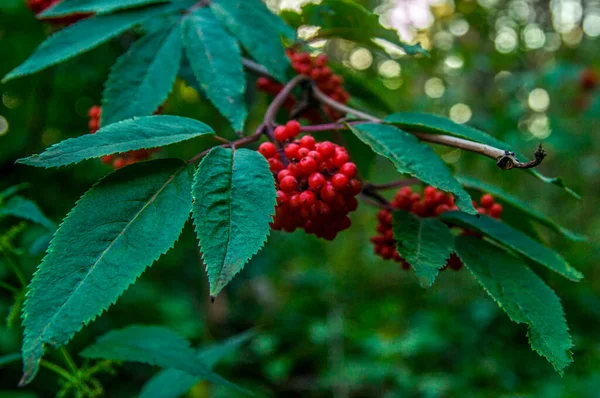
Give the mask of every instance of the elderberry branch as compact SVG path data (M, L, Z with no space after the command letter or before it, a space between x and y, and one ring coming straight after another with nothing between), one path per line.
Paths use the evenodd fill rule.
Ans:
M264 132L264 124L260 124L255 133L249 136L243 137L237 140L233 141L229 141L226 143L219 145L221 147L226 148L230 147L231 148L243 147L260 139L260 138ZM202 159L206 155L215 147L211 147L201 152L193 157L187 161L188 164L195 163Z
M259 64L254 61L247 58L242 58L242 63L245 68L259 75L272 79L274 79L274 77L268 72L266 68Z

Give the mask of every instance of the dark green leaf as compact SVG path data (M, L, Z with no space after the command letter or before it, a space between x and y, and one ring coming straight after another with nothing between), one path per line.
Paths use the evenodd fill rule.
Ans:
M115 14L91 17L58 31L43 42L27 60L4 77L3 82L19 77L29 75L74 57L92 49L118 35L154 16L170 11L172 6L167 4L145 9L125 11Z
M10 364L14 362L18 362L21 358L21 354L17 352L18 353L8 354L0 357L0 367Z
M2 201L19 192L22 190L26 189L30 186L29 185L28 183L22 183L7 188L0 192L0 204L1 206Z
M106 155L134 150L159 147L187 140L203 135L214 134L212 128L203 123L193 119L175 116L163 115L134 118L109 125L94 134L88 134L75 138L65 140L54 145L41 154L17 160L18 162L26 165L46 168L64 166L87 159L100 157Z
M102 126L106 125L136 116L151 115L166 99L174 84L181 61L181 36L180 25L176 24L168 29L149 33L132 45L126 53L121 56L113 67L106 83L102 101Z
M510 255L501 249L481 239L461 236L456 239L456 246L461 259L488 293L515 323L526 323L529 327L528 336L532 348L542 356L546 357L558 373L562 375L564 368L572 362L572 343L560 301L552 289L548 286L518 258Z
M63 0L56 3L56 4L40 13L38 17L45 18L61 16L78 13L89 13L104 14L113 12L121 9L132 8L150 4L166 2L170 0Z
M367 144L378 154L387 158L392 161L400 173L409 174L432 186L455 195L457 206L462 210L469 213L476 214L470 196L454 178L446 166L430 147L419 142L416 137L393 126L377 124L365 123L349 127L357 137Z
M522 160L527 158L525 156L512 148L509 145L482 131L468 126L456 123L449 119L433 114L410 112L388 115L384 120L397 126L411 131L438 134L446 134L474 141L502 149L516 152L518 157ZM579 195L569 188L565 186L561 178L550 178L543 175L535 169L528 169L529 172L546 183L556 185L562 188L571 195L579 199Z
M194 202L193 217L209 279L211 296L216 296L263 246L270 232L270 226L276 202L276 194L274 180L266 161L258 152L246 149L232 150L219 147L215 147L201 162L195 175L193 191Z
M177 369L189 374L200 377L213 383L235 388L241 391L245 391L211 371L198 357L195 350L191 348L189 342L176 333L166 328L155 326L141 326L135 325L119 330L114 330L99 338L95 344L89 346L79 354L85 358L140 362L160 367Z
M300 18L290 18L296 26L305 25L317 26L321 28L317 35L321 38L337 37L370 46L378 44L373 39L381 39L400 47L409 55L422 54L429 56L428 52L419 45L409 45L400 40L397 31L384 28L379 22L379 17L356 2L351 0L323 0L319 4L309 3L302 7Z
M225 31L209 9L201 8L186 16L183 27L183 39L188 58L195 75L201 87L215 106L231 123L235 130L241 131L247 114L244 95L245 87L245 80L240 50L235 40Z
M454 248L454 238L448 227L437 218L421 218L404 211L400 210L393 213L393 227L394 237L397 242L397 251L413 268L420 280L422 286L427 287L432 285L440 269L444 267Z
M51 231L56 230L56 225L44 215L35 202L20 196L14 196L9 199L4 204L0 204L0 219L7 216L15 217L33 222L41 225Z
M86 192L66 218L56 233L45 257L30 284L23 314L24 336L23 350L24 374L21 384L28 384L35 376L46 344L56 347L66 344L76 332L103 312L162 254L169 250L177 239L189 215L191 207L191 188L192 170L181 161L173 159L167 159L134 164L110 174Z
M280 17L272 14L261 0L220 0L211 2L210 6L216 16L237 38L252 57L261 64L275 77L282 82L286 80L286 73L290 63L286 55L279 34L291 40L295 38L295 32L282 21Z
M204 378L194 376L182 371L175 369L165 369L158 373L145 384L140 393L140 398L176 398L184 394ZM208 369L212 369L223 357L234 352L246 341L255 334L251 332L247 332L232 337L224 341L200 350L197 354L198 358Z
M573 281L578 281L583 278L582 274L571 266L558 254L549 248L545 247L522 232L516 230L504 223L487 216L473 216L459 212L449 212L441 215L441 219L452 224L456 224L470 230L474 230L483 234L493 240L511 249L525 257L558 273Z
M461 184L467 188L475 189L484 192L492 194L503 203L513 207L525 216L535 220L539 223L561 234L568 239L579 242L586 241L587 237L567 229L558 224L554 221L533 208L528 204L524 202L520 199L506 192L499 187L470 177L460 176L456 178Z

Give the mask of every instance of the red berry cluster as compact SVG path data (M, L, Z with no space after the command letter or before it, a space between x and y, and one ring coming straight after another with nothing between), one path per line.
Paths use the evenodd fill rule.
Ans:
M26 4L29 9L35 14L39 14L62 0L26 0ZM57 18L48 18L44 20L51 22L56 24L67 25L74 23L81 19L88 17L91 14L75 14Z
M585 68L582 72L580 76L580 85L583 90L588 91L595 89L598 85L600 78L599 74L594 69L590 68Z
M303 52L298 52L293 49L288 49L287 54L291 61L293 69L299 74L311 77L315 82L318 88L334 100L341 103L347 103L350 97L349 93L343 88L343 78L333 73L327 65L328 60L327 55L321 54L313 58L309 53ZM284 86L267 78L262 77L257 80L257 87L261 90L276 95ZM322 108L332 119L337 119L342 116L326 105ZM289 109L295 104L295 98L289 97L284 105ZM309 116L317 116L313 114Z
M102 157L101 159L104 164L111 164L115 169L119 169L127 165L150 158L152 154L158 151L157 147L149 149L143 149L132 151L117 155L107 155ZM100 119L102 112L102 107L95 105L90 108L88 112L89 120L88 126L91 134L95 134L99 130L100 124Z
M445 212L458 209L455 204L453 195L445 193L431 186L424 188L423 195L417 192L413 192L410 187L404 187L399 190L390 204L393 208L408 211L422 218L438 216ZM392 259L401 264L403 269L407 270L411 267L399 254L396 249L396 241L393 236L392 225L392 211L383 208L377 213L378 222L377 235L371 238L375 253L385 259ZM480 203L472 202L480 214L486 214L495 218L500 218L503 206L497 203L491 194L484 194L480 199ZM446 267L457 271L463 266L459 256L453 254L447 260ZM464 231L465 234L472 234L468 231Z
M274 131L275 140L283 144L283 148L278 149L274 143L268 142L261 144L258 150L268 161L270 168L276 177L277 197L276 215L272 224L273 229L291 232L300 227L306 232L328 240L333 240L339 232L350 227L351 222L347 214L357 209L358 202L355 197L361 190L361 182L356 178L357 170L356 165L350 161L347 151L342 147L328 141L318 142L310 135L295 139L300 132L300 124L293 120L284 125L278 126ZM289 163L284 166L281 150Z

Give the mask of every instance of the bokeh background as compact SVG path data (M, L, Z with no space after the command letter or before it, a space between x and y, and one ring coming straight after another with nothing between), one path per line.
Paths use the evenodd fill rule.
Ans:
M575 345L573 363L562 378L528 346L525 327L512 323L482 290L467 270L442 272L431 289L420 288L414 274L375 256L368 238L374 234L377 210L363 204L352 217L353 227L328 243L302 233L273 233L267 245L212 305L209 301L206 279L192 228L188 225L174 250L155 263L108 312L80 332L68 348L74 354L108 330L136 323L166 325L200 345L255 327L259 333L248 345L216 368L221 374L263 396L356 397L397 397L504 396L587 397L600 396L600 343L597 336L600 323L600 212L600 89L582 85L582 75L600 71L600 0L389 0L358 2L377 13L383 25L397 29L403 40L422 43L432 54L431 58L405 56L393 48L386 52L340 40L318 41L315 27L302 27L298 33L336 62L356 105L381 116L395 111L430 111L485 130L529 155L541 141L550 155L539 168L546 175L563 177L567 184L582 196L581 201L520 171L500 172L490 160L447 148L436 148L447 163L459 173L499 185L563 225L591 238L588 243L573 243L544 228L532 227L527 232L539 235L586 275L581 283L573 283L540 268L534 269L561 297ZM0 86L0 189L26 181L31 186L22 194L38 203L48 217L58 223L87 189L112 169L95 160L54 171L14 165L16 159L38 152L63 139L87 133L87 110L98 102L111 65L135 37L127 35L62 65ZM37 21L22 0L0 1L0 76L22 62L55 27ZM43 255L34 244L45 232L28 223L15 231L16 219L0 219L0 248L30 276ZM165 113L195 117L213 126L221 135L234 135L203 96L181 78L166 103ZM1 367L0 396L39 397L53 396L58 388L55 375L43 369L32 385L18 391L19 363ZM157 369L145 365L123 364L116 376L102 376L107 397L134 396ZM377 183L399 179L390 164L365 152L355 159L364 174ZM259 123L270 98L254 89L255 76L248 75L249 131ZM0 355L18 352L21 340L19 321L0 325ZM209 142L196 141L162 150L160 156L189 158L206 147ZM231 392L200 382L190 396L233 396ZM0 289L0 317L14 316L14 295ZM274 11L299 9L302 1L266 1ZM16 283L7 265L7 257L0 255L0 281Z

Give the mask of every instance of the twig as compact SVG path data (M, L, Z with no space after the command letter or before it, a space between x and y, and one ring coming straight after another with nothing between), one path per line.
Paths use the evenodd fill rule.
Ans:
M379 184L365 183L367 187L368 186L374 190L384 190L394 188L398 188L417 184L421 183L421 179L413 178L395 181L388 183Z
M266 68L252 60L246 58L242 58L242 62L244 67L249 70L253 72L262 76L267 77L271 79L276 80L267 70Z
M258 128L256 132L252 135L240 138L240 139L223 144L218 146L225 148L230 147L241 147L247 145L256 141L260 138L264 131L264 126L262 123ZM211 147L201 152L190 159L186 162L189 164L198 162L201 159L215 147Z
M378 202L378 201L372 199L368 196L362 193L360 195L361 200L365 203L372 206L384 209L391 210L395 210L391 205Z
M277 113L295 87L302 82L310 79L306 76L302 75L298 75L290 80L275 97L269 106L265 114L263 123L267 126L273 126L274 124L275 117Z

